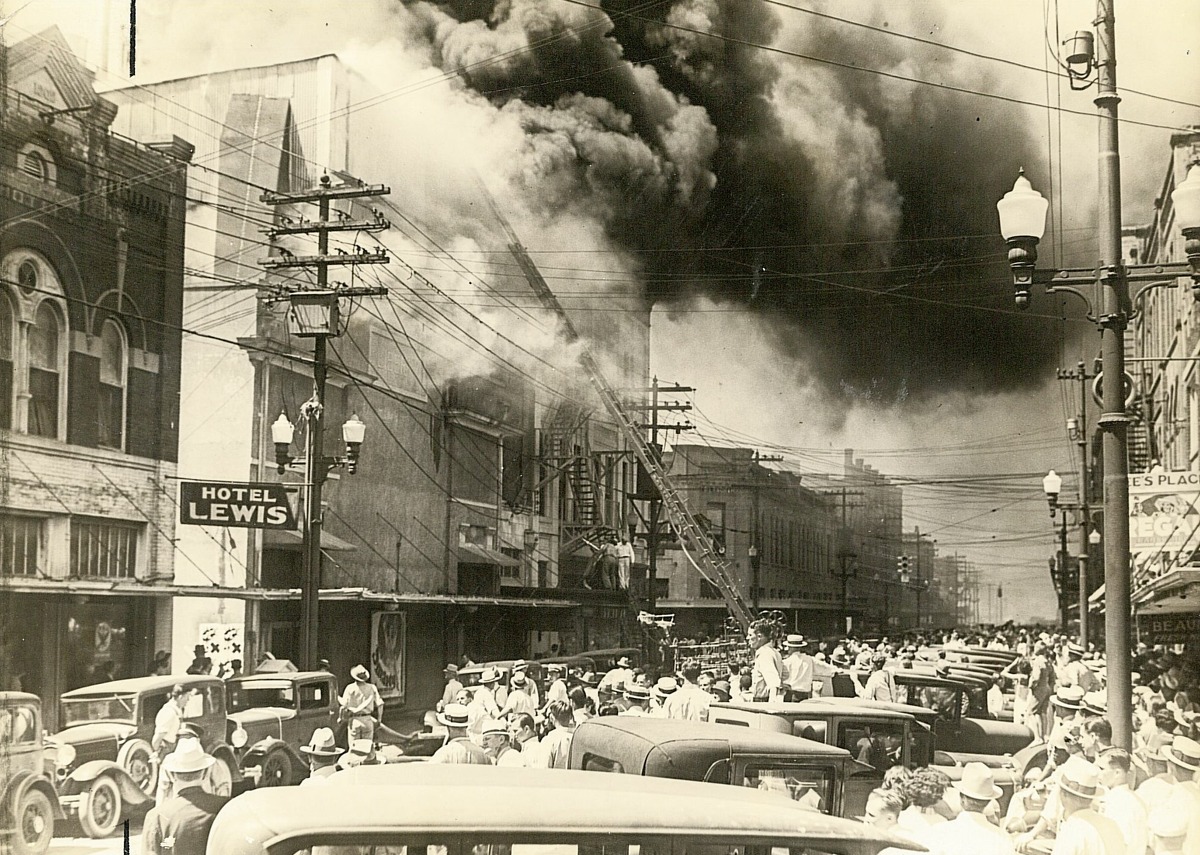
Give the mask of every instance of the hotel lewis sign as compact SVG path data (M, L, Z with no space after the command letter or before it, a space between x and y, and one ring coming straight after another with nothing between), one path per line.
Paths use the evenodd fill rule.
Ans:
M296 515L289 501L285 485L277 483L242 483L190 482L182 481L180 485L180 524L293 530L297 528Z

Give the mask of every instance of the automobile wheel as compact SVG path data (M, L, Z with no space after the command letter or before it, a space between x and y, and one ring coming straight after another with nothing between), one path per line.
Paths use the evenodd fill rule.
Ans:
M258 787L283 786L290 786L294 781L294 773L292 760L283 749L276 749L269 752L262 762L261 775L258 783Z
M117 763L127 771L134 782L147 796L153 798L156 794L159 770L158 756L144 739L134 739L125 743L118 754Z
M109 836L116 828L122 816L122 801L118 786L111 777L101 776L93 782L87 794L86 807L79 815L80 824L86 836L96 839Z
M48 850L54 833L54 814L49 800L44 793L37 790L29 790L23 796L17 806L15 832L12 837L13 852L17 855L41 855Z
M208 785L206 789L213 795L228 797L232 796L233 772L228 760L223 757L218 756L215 763L211 766L208 775Z

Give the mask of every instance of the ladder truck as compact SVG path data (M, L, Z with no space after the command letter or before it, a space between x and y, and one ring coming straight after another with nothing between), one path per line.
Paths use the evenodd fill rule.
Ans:
M661 495L662 506L669 522L677 534L684 556L700 575L714 586L721 595L730 613L744 632L756 616L727 570L728 564L719 558L715 544L707 530L699 523L671 481L662 465L658 452L624 408L588 348L583 343L579 361L607 411L617 424ZM491 196L487 194L492 210L506 233L509 248L530 285L545 307L560 319L568 341L574 344L581 338L566 312L519 240L514 230Z

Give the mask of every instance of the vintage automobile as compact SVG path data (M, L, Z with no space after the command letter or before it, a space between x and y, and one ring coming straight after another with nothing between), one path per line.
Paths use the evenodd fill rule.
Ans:
M245 675L226 681L226 699L228 714L228 742L232 747L243 776L257 786L286 786L295 784L307 776L308 766L298 748L308 743L314 731L322 726L338 730L339 693L336 677L327 671L283 671L272 673Z
M933 760L932 738L929 728L910 714L893 710L863 707L848 699L835 698L788 703L717 702L710 709L708 721L788 734L846 749L863 767L854 772L846 782L846 816L861 816L869 791L881 785L885 771L895 765L907 767L932 764Z
M159 760L151 747L156 715L169 698L174 684L188 689L183 718L203 731L202 745L218 762L213 776L232 787L242 780L233 751L225 741L227 723L224 682L209 676L171 675L133 678L91 685L64 693L61 699L61 730L47 740L55 751L55 774L61 806L66 813L77 815L84 833L90 837L105 837L112 833L129 808L147 806L154 798L158 784Z
M33 694L6 691L0 693L0 841L6 841L14 855L40 855L48 850L54 833L56 819L64 819L53 779L46 774L46 751L43 738L40 698Z
M594 671L601 675L615 667L618 659L626 657L630 660L631 666L635 668L640 665L642 657L640 649L635 647L624 647L622 648L615 648L585 651L582 655L592 660Z
M326 787L268 788L241 795L223 808L212 825L207 852L228 855L291 855L305 849L325 855L397 855L404 852L502 852L508 855L734 855L819 852L834 855L876 855L883 848L915 849L917 845L865 824L808 811L774 795L686 781L647 778L633 779L560 770L417 764L360 768L335 774Z
M738 723L814 739L851 750L859 760L868 762L875 770L874 774L864 772L848 780L846 799L852 810L863 808L868 791L882 783L883 773L893 765L916 766L936 766L952 780L959 780L967 762L981 762L992 768L995 782L1004 791L999 804L1005 808L1020 778L1013 773L1014 761L1011 756L947 752L935 749L936 733L930 730L937 714L925 708L852 698L815 698L798 703L778 704L721 702L710 708L710 721ZM863 740L893 746L885 756L876 745L868 747Z
M845 797L848 778L874 771L870 766L856 762L848 750L793 736L730 725L635 716L607 716L590 719L577 727L571 741L568 767L574 769L693 780L771 790L835 816L848 816Z

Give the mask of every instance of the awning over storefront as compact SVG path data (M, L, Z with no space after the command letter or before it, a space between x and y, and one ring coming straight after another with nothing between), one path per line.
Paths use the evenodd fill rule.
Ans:
M33 594L91 596L207 597L265 601L299 600L300 589L251 588L141 583L131 580L109 582L76 580L68 581L32 579L19 581L10 578L0 581L0 591ZM323 601L358 601L381 604L428 604L552 608L568 608L580 606L578 601L541 598L474 596L447 594L402 594L372 591L362 588L320 589L319 598Z
M463 563L479 563L492 564L504 567L520 567L520 561L501 552L472 544L459 544L458 549L458 562Z
M290 550L295 551L303 548L303 535L300 531L267 529L263 533L263 547L270 549ZM322 528L321 535L321 547L323 551L353 551L358 548L354 545L341 539Z
M1136 592L1133 599L1134 612L1138 615L1150 615L1195 612L1200 610L1200 568L1187 567L1173 570L1151 581Z

